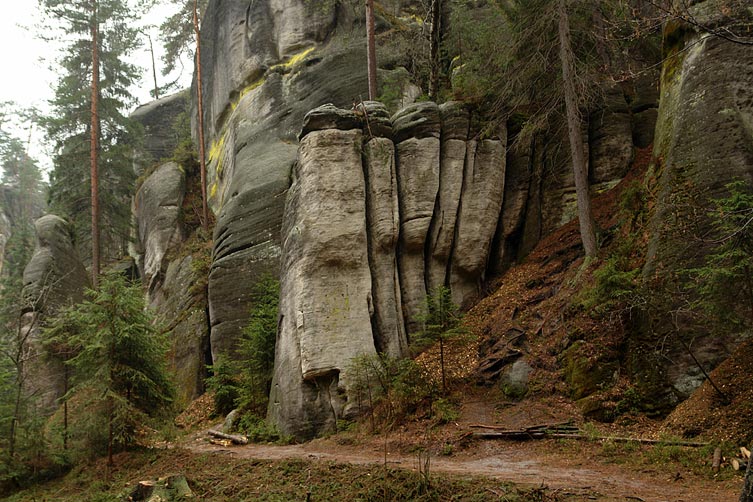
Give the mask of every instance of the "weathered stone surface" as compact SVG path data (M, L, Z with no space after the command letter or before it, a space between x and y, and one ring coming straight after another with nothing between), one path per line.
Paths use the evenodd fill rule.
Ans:
M419 327L418 318L422 310L426 294L424 248L439 187L440 141L437 137L428 136L421 139L411 138L397 144L397 154L396 159L399 194L400 220L401 224L400 229L398 256L401 290L406 328L409 334L416 331Z
M206 109L208 168L210 203L217 217L215 228L215 246L209 282L209 304L212 329L212 355L231 354L242 328L246 325L253 298L252 287L262 275L279 270L280 246L280 229L286 192L297 153L296 139L305 113L325 103L349 109L358 95L367 95L366 73L353 71L365 58L365 46L348 36L353 20L341 10L336 17L336 5L299 0L219 1L210 2L202 27L204 82Z
M448 286L447 278L449 261L455 234L456 222L461 195L466 154L466 143L469 124L469 113L458 103L446 103L440 107L442 122L442 138L440 158L440 176L438 193L428 239L426 270L426 282L430 293L441 287Z
M468 142L463 187L458 215L456 235L451 264L450 286L454 303L463 307L480 292L480 285L483 280L491 245L496 229L503 201L506 159L506 131L502 130L503 140L492 139Z
M441 121L438 106L433 102L426 101L412 104L400 110L392 117L393 127L393 135L395 143L397 144L407 139L439 138L441 129Z
M29 352L29 361L25 364L27 391L36 397L36 403L42 414L51 413L57 405L57 400L64 394L63 365L61 361L44 357L44 351L40 343L40 328L44 319L55 314L59 309L81 301L89 284L89 278L72 242L72 233L70 227L66 221L56 215L46 215L36 221L37 244L33 256L24 270L23 279L24 286L23 295L27 308L24 312L21 323L21 333L27 338L26 342Z
M299 141L303 139L309 132L327 129L337 129L344 130L357 129L361 128L361 120L353 110L345 110L328 103L312 110L305 115L301 132L298 137Z
M663 65L661 98L654 146L655 172L659 179L657 204L651 224L652 230L644 276L661 284L672 278L677 270L696 266L709 251L712 240L702 233L709 228L708 211L697 209L712 207L712 200L726 195L725 185L736 179L753 185L753 135L750 130L753 119L753 100L749 91L753 82L753 54L748 47L730 42L688 25L671 23L666 26L664 52L670 55ZM666 357L678 362L671 370L666 382L677 395L685 396L695 380L693 363L683 359L684 349L676 340L680 336L686 336L702 365L710 370L728 355L726 344L733 342L736 334L721 337L707 333L699 333L688 324L666 349ZM721 2L712 0L694 2L689 9L701 25L736 30L745 23L753 26L753 14L746 2ZM691 237L690 231L706 239Z
M185 191L185 175L180 166L172 161L158 167L143 183L136 194L134 201L134 214L138 237L134 258L138 264L143 282L151 292L162 280L167 264L165 257L166 253L182 242L185 237L180 215Z
M368 138L376 137L377 138L387 138L391 139L393 134L391 116L385 105L380 102L374 101L366 101L356 107L356 113L362 116L364 135Z
M407 354L407 337L405 331L396 254L400 223L397 178L395 167L395 154L393 142L386 138L373 138L364 145L363 164L365 174L367 223L369 242L369 261L371 274L374 309L372 322L377 350L393 357L401 357Z
M589 167L591 183L603 183L621 179L627 173L633 158L633 133L630 109L621 89L616 85L605 90L605 102L602 108L591 114L589 126Z
M144 138L134 162L134 171L139 175L154 163L171 157L179 141L179 130L176 126L176 120L181 113L188 113L190 96L188 89L159 99L138 107L131 115L131 118L141 123L144 129Z
M489 271L495 274L501 274L517 259L520 245L523 241L523 230L527 205L532 183L532 166L533 144L526 147L521 147L517 149L508 149L506 158L505 181L503 203L495 239L490 257Z
M159 288L150 292L149 299L159 325L167 331L170 345L168 357L169 367L176 383L176 397L179 405L185 406L204 392L204 380L206 376L206 365L211 364L209 353L209 325L207 317L207 300L204 286L206 279L194 265L195 257L189 254L170 262L166 269L163 280Z
M361 129L348 131L331 130L311 132L302 141L294 181L289 193L284 226L284 247L281 283L280 323L276 348L275 365L269 411L270 418L283 433L306 439L336 427L336 420L348 414L355 405L349 401L353 380L349 372L351 361L358 355L376 355L371 326L371 315L373 311L371 277L368 265L368 248L366 230L366 199L364 175L361 165Z

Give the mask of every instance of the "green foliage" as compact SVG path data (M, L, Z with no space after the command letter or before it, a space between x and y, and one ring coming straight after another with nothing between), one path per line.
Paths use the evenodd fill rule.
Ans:
M238 351L241 359L241 389L237 404L244 413L250 413L261 417L265 415L271 386L274 366L276 336L277 334L280 286L278 280L270 276L265 276L260 279L255 286L253 292L254 301L248 326L244 329Z
M637 268L631 269L624 259L612 256L601 267L594 272L595 285L587 291L583 304L584 308L591 309L598 316L606 315L630 303L637 288L641 270Z
M715 237L711 242L712 249L706 256L703 266L687 270L686 275L690 289L698 296L692 305L697 311L706 315L713 324L719 324L722 329L753 326L753 195L748 184L739 181L726 185L729 195L714 201L714 208L709 214Z
M357 407L367 413L373 430L380 423L388 427L404 420L410 415L432 416L440 421L450 421L454 415L449 401L443 402L439 408L439 413L435 414L434 405L440 394L438 386L422 367L411 359L396 359L383 354L374 356L361 355L353 360L348 370L353 382L352 388Z
M254 300L248 325L244 330L234 359L221 358L213 365L209 367L211 375L207 380L207 386L214 394L215 408L216 412L224 415L237 408L242 412L241 427L253 435L259 428L266 411L272 378L277 330L279 295L279 282L271 276L263 276L255 285L253 291Z
M169 412L173 391L166 366L166 340L153 325L151 317L145 309L143 293L138 285L130 285L122 275L111 273L102 276L100 290L87 290L87 300L62 311L49 322L44 334L49 351L65 354L67 364L73 371L72 387L65 397L68 402L72 400L81 414L73 417L75 426L87 431L92 446L102 445L127 447L134 443L136 428L150 418L163 417Z
M207 387L213 394L214 404L216 413L223 415L227 414L234 409L240 393L240 384L237 371L237 363L221 357L212 365L208 366L211 375L205 381Z
M420 351L430 345L438 342L440 351L440 365L442 381L442 389L447 392L447 382L444 356L446 342L466 332L461 324L462 316L458 306L453 303L451 292L447 287L439 287L426 296L422 312L416 319L422 324L422 331L411 335L411 343L414 349Z
M102 234L101 248L103 259L119 257L129 237L130 205L135 179L132 167L132 154L141 134L141 127L127 116L135 101L129 90L140 78L140 69L127 61L139 44L135 13L139 12L143 2L138 0L106 0L88 1L38 0L48 22L44 36L63 42L58 64L62 75L55 88L55 96L50 102L53 111L42 120L50 143L54 150L52 171L50 175L50 205L54 212L72 221L79 251L83 257L89 256L91 237L91 206L90 173L92 98L91 92L93 43L91 32L92 26L97 26L100 76L98 101L99 135L98 144L99 158L98 165L100 185L100 226L109 230Z
M196 44L194 24L194 0L169 0L166 2L178 8L176 12L165 20L160 26L160 38L164 47L164 52L162 59L164 64L163 75L167 75L175 70L182 58L189 58L193 61ZM199 20L202 18L209 0L199 0L198 5Z

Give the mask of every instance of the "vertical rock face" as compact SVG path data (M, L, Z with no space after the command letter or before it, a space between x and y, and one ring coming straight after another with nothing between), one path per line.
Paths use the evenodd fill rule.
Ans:
M83 300L85 288L89 286L89 278L87 272L78 256L72 241L72 232L67 222L61 218L53 215L46 215L36 221L37 244L33 256L24 270L23 279L24 286L23 295L27 307L22 316L20 332L24 338L29 362L25 365L27 392L36 397L40 413L45 414L52 412L56 408L58 399L64 394L64 368L62 362L53 358L47 358L40 342L41 321L63 308Z
M697 266L711 246L700 237L709 226L708 208L713 206L712 201L727 194L725 184L742 179L749 187L753 182L753 101L750 90L753 80L753 55L750 48L709 34L705 29L734 33L753 25L753 15L747 2L700 0L689 7L691 15L704 30L676 22L668 23L664 33L666 59L662 72L661 98L654 147L655 173L658 178L658 199L652 222L652 232L644 274L649 279L665 283L679 269ZM668 369L667 381L673 393L683 398L705 379L677 341L666 356L677 362ZM703 366L713 367L731 352L729 345L735 343L734 336L725 337L693 332L693 350ZM662 333L645 333L647 338L636 342L652 350ZM660 325L659 330L673 328Z
M387 137L372 137L366 141L363 151L363 165L366 188L367 227L369 231L368 254L371 273L374 313L372 323L377 351L398 358L407 352L407 339L402 312L402 304L396 254L400 223L399 214L399 203L394 144L391 139L392 131L386 109L377 103L368 103L367 110L369 121L365 133L371 135L381 134Z
M400 229L398 259L404 315L408 334L419 329L419 318L426 294L424 249L439 187L440 155L440 124L439 110L436 104L429 102L423 102L406 108L393 117L393 124L396 147L397 178L399 191Z
M442 120L441 139L441 152L439 190L432 221L427 252L427 284L429 293L447 285L448 266L454 240L458 208L463 187L464 168L466 156L466 142L469 130L469 114L460 103L449 102L439 106Z
M281 285L280 322L276 350L276 361L270 403L270 417L284 433L305 439L335 427L336 421L352 407L346 398L353 381L349 372L351 362L356 356L376 354L371 326L373 309L366 229L366 200L364 174L361 165L362 134L360 128L348 130L331 129L309 132L301 141L299 160L287 203L284 227L284 254Z
M180 244L185 238L181 217L181 208L185 192L185 175L179 165L173 162L161 165L143 182L134 199L134 214L138 238L136 248L131 250L138 265L144 283L151 292L162 281L168 264L165 259L166 253Z
M310 112L305 119L293 184L289 192L285 214L280 313L273 384L269 412L270 418L283 432L305 439L334 428L337 419L356 409L351 365L358 355L374 355L379 351L398 358L407 354L407 333L416 326L424 305L429 274L426 262L441 262L441 271L453 270L464 295L474 294L484 271L502 203L505 148L503 140L470 141L469 155L465 155L469 117L459 106L441 116L435 103L423 103L398 112L390 123L385 107L369 101L353 112L326 105ZM437 201L441 169L450 169L444 203ZM470 254L454 266L453 250ZM440 147L440 130L447 130L444 150ZM441 286L451 282L444 272L439 280ZM437 230L429 236L430 225ZM400 140L395 147L391 137Z
M352 21L346 9L335 2L315 2L304 0L212 0L209 4L202 27L204 91L210 202L216 216L213 258L209 281L209 304L213 357L232 353L240 332L247 323L254 284L262 274L278 270L281 251L280 230L285 199L297 153L296 136L305 113L323 103L332 102L339 106L350 106L356 97L367 94L366 72L353 71L365 58L365 48L356 37L349 37Z
M185 406L204 391L205 366L212 362L208 356L209 346L205 269L196 262L205 258L194 247L184 224L183 205L186 188L186 176L182 167L172 161L159 166L145 179L134 197L133 210L136 238L130 249L132 255L138 266L143 283L146 287L148 304L155 314L155 319L159 326L167 330L170 344L169 365L175 377L178 403Z
M451 269L450 288L452 292L453 302L461 306L467 306L468 300L476 298L480 291L480 282L483 278L492 241L497 225L503 201L505 173L506 135L503 131L503 138L469 142L463 180L463 189L461 195Z

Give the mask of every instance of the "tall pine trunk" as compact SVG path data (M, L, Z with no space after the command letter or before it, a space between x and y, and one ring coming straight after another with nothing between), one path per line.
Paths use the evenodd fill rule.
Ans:
M374 4L373 0L366 0L366 18L367 40L367 64L369 100L375 100L377 96L377 77L376 73L377 69L376 59L375 38Z
M98 285L98 279L100 268L100 256L99 197L98 157L99 139L99 86L100 82L99 69L98 25L97 10L97 0L91 0L92 15L91 20L92 64L91 95L90 157L91 165L91 218L92 246L92 285L96 289Z
M201 57L200 34L200 29L198 9L198 0L194 1L193 21L196 41L197 91L198 121L200 174L201 180L202 210L202 228L207 234L209 229L209 217L207 197L206 162L205 157L204 120L202 68Z
M440 72L441 64L440 55L442 32L442 0L433 0L431 10L430 54L430 69L429 90L428 95L430 100L436 100L439 88Z
M581 120L575 83L575 61L570 36L570 31L566 0L559 0L559 20L558 33L560 45L560 54L568 127L569 139L576 191L578 213L582 243L587 257L594 257L598 250L596 236L595 225L592 215L589 188L588 173L581 134Z

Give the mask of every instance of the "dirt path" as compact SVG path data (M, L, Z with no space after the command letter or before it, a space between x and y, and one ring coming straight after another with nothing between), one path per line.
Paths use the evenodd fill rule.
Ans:
M559 453L556 441L547 441L537 444L484 441L476 441L463 451L451 456L432 456L430 466L431 472L465 476L484 476L529 487L546 486L572 496L577 500L676 502L721 502L737 500L741 481L736 479L720 482L700 478L690 473L660 472L656 470L632 471L623 467L587 460L580 464L577 458ZM184 445L195 453L209 453L245 458L276 460L295 459L381 466L385 461L385 452L375 444L355 446L338 444L331 439L290 446L258 445L224 447L208 443L204 435L198 435ZM418 457L388 451L386 458L388 466L414 470L418 468Z

